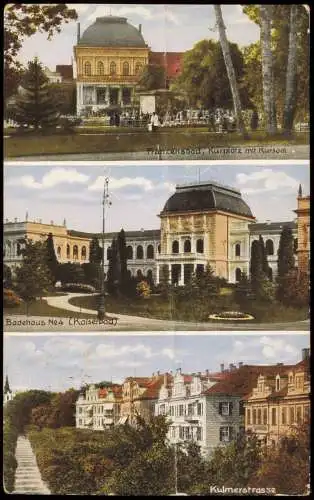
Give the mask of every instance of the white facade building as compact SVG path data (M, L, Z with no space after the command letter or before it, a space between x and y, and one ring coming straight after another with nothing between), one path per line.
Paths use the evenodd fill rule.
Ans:
M225 377L230 377L231 371L219 374L201 374L185 375L178 369L171 384L164 383L159 392L159 398L155 408L155 415L166 415L171 422L167 438L173 444L194 441L199 445L203 455L208 457L217 446L224 445L233 440L244 426L241 405L241 396L237 394L232 395L232 391L225 394L221 385Z
M90 385L86 390L85 394L81 393L76 403L76 427L83 429L102 430L113 427L119 421L120 415L121 403L122 387L118 385L103 387L105 388L96 388L95 385Z

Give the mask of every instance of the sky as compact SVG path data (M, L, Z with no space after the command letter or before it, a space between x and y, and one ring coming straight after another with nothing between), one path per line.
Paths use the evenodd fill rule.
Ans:
M280 222L291 221L296 218L297 193L300 182L304 193L309 195L309 163L305 161L299 163L290 161L277 163L266 160L262 167L253 162L249 164L238 162L229 163L215 162L202 162L202 166L187 162L175 166L165 162L161 165L153 166L148 164L132 165L106 163L102 166L88 165L80 166L52 163L48 166L36 165L4 166L4 219L24 221L27 212L29 221L34 221L51 224L62 225L65 218L67 228L89 232L100 232L102 225L102 208L101 204L104 178L109 177L109 191L111 206L106 209L105 232L117 232L122 228L126 231L156 229L160 228L160 220L158 216L168 199L175 191L175 185L192 182L211 180L234 187L241 191L243 198L248 204L257 221L262 222L267 220Z
M220 364L224 363L226 369L230 363L237 364L242 361L244 364L271 365L278 363L293 364L301 360L301 348L309 348L310 338L308 333L301 332L293 334L212 335L198 336L189 335L157 336L134 336L130 335L109 337L99 336L25 336L4 336L4 373L8 374L11 390L43 389L54 391L62 391L72 387L77 389L84 383L95 383L105 380L120 383L128 376L149 376L158 371L163 372L181 368L182 372L187 373L209 370L211 372L220 371Z
M142 33L146 42L153 51L183 51L190 50L196 42L207 38L218 39L213 5L166 5L146 4L142 5L134 4L68 4L70 8L75 8L79 16L78 20L81 24L81 33L99 17L111 14L126 17L129 23L137 27L142 23ZM73 56L73 47L76 43L77 21L73 21L67 24L63 24L61 33L54 36L51 41L47 41L47 35L38 33L24 40L22 49L19 55L19 60L24 64L36 56L40 59L43 64L53 70L57 64L70 64ZM259 40L259 27L243 13L241 5L222 5L222 12L227 31L228 40L243 46Z

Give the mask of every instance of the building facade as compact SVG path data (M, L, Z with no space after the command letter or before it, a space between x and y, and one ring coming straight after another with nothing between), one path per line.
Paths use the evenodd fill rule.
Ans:
M245 428L246 432L253 432L263 444L274 444L287 435L297 426L305 422L309 422L310 414L310 377L309 372L310 366L309 353L309 349L303 349L302 354L302 361L292 366L279 365L271 370L262 370L257 379L257 383L245 400L244 404L245 410Z
M109 385L98 389L95 385L91 385L86 389L85 393L82 392L79 396L76 403L76 412L75 416L76 420L76 427L82 429L102 430L111 428L118 423L120 416L122 397L122 389L121 385Z
M78 25L77 43L74 47L74 54L76 66L77 104L77 114L81 114L87 108L93 111L108 110L112 106L119 106L123 108L133 107L135 99L135 87L139 80L140 75L143 69L148 63L148 57L149 49L145 42L141 32L141 24L138 29L128 23L126 18L113 16L97 17L95 22L85 30L81 37L80 32L80 25Z
M302 192L302 188L300 184L297 201L297 208L295 211L297 215L297 234L298 244L297 249L298 263L298 268L300 273L310 273L310 196L303 196Z
M177 186L174 194L169 198L160 214L160 229L154 229L125 232L127 249L128 269L131 276L151 279L156 283L160 283L165 273L173 284L184 285L197 270L205 269L208 263L217 275L224 278L231 283L237 282L244 271L249 276L250 255L252 243L261 235L264 241L270 270L269 279L274 280L277 273L278 252L280 237L283 228L286 224L291 228L294 239L296 264L300 261L300 269L308 271L310 262L309 213L309 197L298 197L297 221L287 222L255 222L250 209L237 190L211 182ZM102 234L67 229L65 219L62 225L56 224L52 221L48 225L39 220L30 221L27 213L24 221L5 219L3 235L3 247L4 263L13 270L22 262L21 247L24 238L36 241L43 241L52 233L56 257L60 263L72 262L81 264L89 262L89 246L93 237L97 237L102 246ZM104 270L106 275L109 265L109 257L112 240L117 237L117 233L106 233L104 237Z

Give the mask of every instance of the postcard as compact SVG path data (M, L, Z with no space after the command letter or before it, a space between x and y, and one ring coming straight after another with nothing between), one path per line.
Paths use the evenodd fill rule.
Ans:
M309 5L177 5L93 4L85 3L55 6L8 4L4 12L5 63L4 150L6 158L27 161L97 160L242 159L309 159Z
M219 495L309 495L309 455L310 363L309 334L292 332L284 335L210 335L197 337L175 335L171 338L165 336L121 337L50 336L4 337L4 365L6 369L4 396L4 483L6 491L17 494L102 495L136 496ZM16 461L9 460L15 452Z
M236 162L195 164L191 162L176 164L117 164L73 166L49 163L19 166L4 165L4 331L117 331L304 330L309 328L310 198L309 193L309 162L295 162Z

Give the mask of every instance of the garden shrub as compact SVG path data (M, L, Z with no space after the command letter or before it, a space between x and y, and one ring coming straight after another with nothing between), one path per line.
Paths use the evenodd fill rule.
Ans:
M13 290L9 289L4 289L3 293L4 295L4 299L3 304L5 308L11 308L18 307L23 301Z
M17 462L15 457L15 453L16 445L18 434L17 430L12 424L9 419L6 419L4 423L3 430L3 475L4 487L6 492L11 493L14 489L15 483L15 473L17 466Z
M71 292L93 293L97 292L96 291L95 287L94 287L91 285L80 283L67 283L63 285L62 285L61 289L64 291Z

